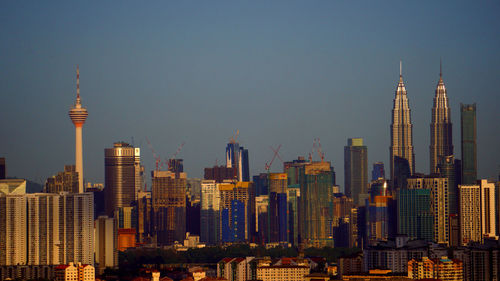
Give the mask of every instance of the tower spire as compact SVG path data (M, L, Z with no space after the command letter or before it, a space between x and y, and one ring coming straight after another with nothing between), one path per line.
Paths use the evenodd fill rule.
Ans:
M442 77L442 61L440 57L440 77Z
M77 75L77 99L76 103L79 104L81 103L80 96L79 80L79 66L77 65L76 73Z
M400 77L402 77L402 60L400 60Z

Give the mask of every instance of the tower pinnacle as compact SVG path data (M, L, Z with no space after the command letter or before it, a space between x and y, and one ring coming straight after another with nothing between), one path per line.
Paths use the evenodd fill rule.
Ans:
M83 168L82 145L82 127L85 122L88 115L86 108L82 107L81 103L79 85L79 68L77 65L77 96L75 104L71 108L69 112L70 119L71 119L75 127L75 160L76 172L78 173L79 183L79 192L82 193L84 192L83 187Z

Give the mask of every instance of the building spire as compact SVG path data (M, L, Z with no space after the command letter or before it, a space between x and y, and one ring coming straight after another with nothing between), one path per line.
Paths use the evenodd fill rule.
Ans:
M79 80L79 66L77 65L76 73L77 75L77 98L76 102L77 104L81 104L80 95Z
M440 57L440 77L442 77L442 61Z
M400 77L402 77L402 60L400 60Z

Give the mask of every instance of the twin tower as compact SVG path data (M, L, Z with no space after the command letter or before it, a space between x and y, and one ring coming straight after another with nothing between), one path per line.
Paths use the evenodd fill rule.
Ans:
M400 188L405 186L406 178L415 173L415 158L412 135L412 126L409 106L406 89L403 80L401 62L400 64L400 76L395 95L392 113L391 135L390 158L390 164L391 178L394 188ZM442 70L440 66L440 76L435 93L434 101L432 111L432 120L430 126L430 173L437 173L437 167L441 158L453 154L452 127L449 104L445 86L442 77Z

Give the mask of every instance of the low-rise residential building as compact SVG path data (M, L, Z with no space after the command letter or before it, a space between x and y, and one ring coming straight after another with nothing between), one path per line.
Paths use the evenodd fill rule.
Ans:
M424 257L421 259L413 259L408 262L408 277L414 279L432 279L430 278L438 279L444 281L459 281L463 280L463 265L462 261L455 259L450 259L446 256L442 256L444 257L433 259L429 259L428 257Z

